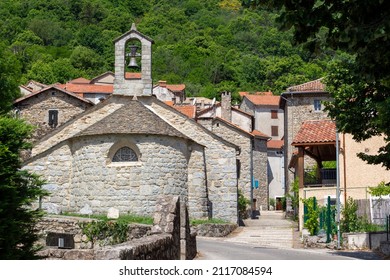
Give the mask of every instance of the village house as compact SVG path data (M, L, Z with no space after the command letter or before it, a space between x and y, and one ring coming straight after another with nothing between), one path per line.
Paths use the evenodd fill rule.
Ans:
M48 86L46 85L33 80L31 80L25 85L20 85L19 87L21 95L24 96L32 93L37 92L41 90L46 87Z
M284 188L286 194L290 192L292 184L294 180L294 174L289 167L290 161L296 149L291 145L301 126L304 121L328 119L327 114L324 110L323 102L332 100L329 93L325 91L324 85L319 78L318 80L317 80L287 88L287 91L281 94L280 99L279 106L284 112L284 143L283 147L284 159ZM307 156L306 164L306 168L312 168L315 162ZM287 208L288 213L292 210L288 199Z
M34 132L33 139L34 141L41 138L49 132L71 120L94 105L92 102L55 85L45 87L37 91L33 91L29 94L23 96L14 101L14 109L17 115L25 120L36 128Z
M322 82L318 80L289 88L287 92L282 94L281 107L285 109L285 161L289 175L285 178L291 183L294 179L298 180L299 188L299 197L303 199L315 197L320 205L327 205L329 196L333 205L336 203L336 190L337 186L336 159L339 154L340 202L344 205L348 197L366 202L368 218L372 213L372 208L367 202L371 198L367 188L376 186L382 181L389 182L390 174L382 167L375 165L370 165L358 158L357 153L361 152L375 154L384 143L383 138L375 137L359 143L353 140L352 135L339 133L339 152L336 148L336 126L334 121L330 120L323 108L323 102L331 99ZM300 200L299 211L299 229L303 229L303 204ZM333 163L328 167L325 163Z
M31 157L23 167L40 175L47 181L45 187L51 194L42 201L43 208L52 213L69 212L92 213L107 213L108 209L114 207L122 213L131 213L139 215L152 215L155 210L158 197L165 195L183 196L188 202L190 218L198 219L217 218L234 223L238 222L237 203L238 196L237 173L237 155L240 151L238 146L220 137L180 112L154 97L151 74L151 50L152 40L139 32L133 24L132 29L115 40L115 76L112 95L51 132L36 143L31 152ZM140 45L140 73L127 75L127 50L135 41Z
M185 89L185 85L183 84L169 84L168 85L166 81L159 81L158 84L153 87L153 95L155 95L159 100L164 101L172 101L176 104L177 103L183 103L186 98Z

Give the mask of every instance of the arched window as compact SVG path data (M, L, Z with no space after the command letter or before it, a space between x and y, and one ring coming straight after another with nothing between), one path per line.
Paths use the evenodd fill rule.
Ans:
M121 148L115 153L115 154L113 157L112 162L131 162L138 161L138 158L136 153L130 148L126 146Z

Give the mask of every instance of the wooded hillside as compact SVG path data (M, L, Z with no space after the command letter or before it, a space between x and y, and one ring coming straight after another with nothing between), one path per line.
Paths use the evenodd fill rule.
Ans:
M186 83L187 93L191 95L213 97L223 90L229 90L236 96L239 91L272 91L278 95L289 86L322 77L326 66L326 57L309 60L309 54L290 44L292 33L278 31L275 21L276 14L269 10L242 8L240 0L62 0L1 0L0 5L0 40L9 48L20 63L20 82L23 83L31 79L44 83L64 82L81 76L91 78L108 71L113 71L114 55L113 40L130 29L132 21L136 23L138 30L155 41L153 48L153 81L165 80L169 83Z

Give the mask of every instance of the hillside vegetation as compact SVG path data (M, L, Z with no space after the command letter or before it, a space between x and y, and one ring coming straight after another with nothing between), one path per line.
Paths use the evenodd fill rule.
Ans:
M139 31L154 40L153 51L153 81L165 80L169 83L185 83L189 95L212 97L217 96L220 91L229 90L236 96L239 91L272 91L278 95L289 86L321 77L325 72L327 57L311 59L305 51L290 44L291 32L278 31L275 21L276 14L268 10L243 8L238 0L117 0L1 0L0 5L0 42L11 50L6 56L15 56L20 74L17 81L24 83L31 79L44 83L65 82L81 76L91 78L114 69L114 49L113 40L130 29L131 23L135 22Z

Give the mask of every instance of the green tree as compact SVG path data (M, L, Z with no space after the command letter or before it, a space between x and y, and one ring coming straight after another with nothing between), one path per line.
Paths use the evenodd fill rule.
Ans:
M282 30L293 29L293 43L298 44L304 44L313 55L329 50L346 52L350 55L349 59L331 65L326 82L330 94L334 97L334 101L327 106L330 116L336 120L339 131L352 134L355 140L361 141L377 135L383 135L386 143L375 155L358 154L361 158L371 164L381 164L390 170L390 31L390 2L381 0L366 1L362 0L313 0L307 1L285 0L276 0L272 1L243 1L246 6L258 6L281 10L278 21Z
M35 259L37 250L35 243L38 239L37 233L34 227L36 223L42 214L40 210L34 210L31 206L40 197L45 195L45 191L42 190L43 181L39 179L36 175L32 174L25 170L21 170L21 165L20 152L30 147L29 143L25 140L31 135L32 127L18 119L2 116L0 119L0 259Z
M0 42L0 94L1 98L0 107L0 114L8 111L11 107L14 99L19 96L18 85L19 85L20 71L21 67L19 62L16 58L14 54L10 51L8 49L4 43Z
M45 84L52 84L56 82L56 77L54 73L53 69L50 63L51 62L47 62L40 60L38 60L32 64L31 69L27 72L26 76L27 80L33 80L38 81Z
M101 68L103 66L103 62L101 58L96 52L89 48L81 46L77 46L73 51L70 57L70 60L72 64L76 69L83 70L87 71L92 76L100 74Z

